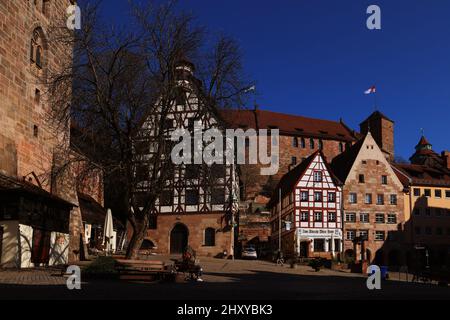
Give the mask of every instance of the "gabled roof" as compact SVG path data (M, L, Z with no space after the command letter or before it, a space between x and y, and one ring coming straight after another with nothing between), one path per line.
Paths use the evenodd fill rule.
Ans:
M310 166L312 162L319 154L323 160L326 167L335 185L342 185L342 182L334 174L331 168L328 164L324 155L321 150L317 150L293 169L284 175L280 180L276 188L274 189L273 194L267 206L269 208L278 202L280 187L281 191L282 197L291 192L302 177L306 171Z
M341 181L345 182L350 171L364 143L365 137L362 137L359 141L337 156L332 160L331 165L332 170L334 173Z
M323 138L344 141L356 141L355 132L351 130L342 121L335 121L318 119L263 110L245 110L227 109L220 112L222 118L230 127L235 129L239 128L246 129L279 129L281 134Z

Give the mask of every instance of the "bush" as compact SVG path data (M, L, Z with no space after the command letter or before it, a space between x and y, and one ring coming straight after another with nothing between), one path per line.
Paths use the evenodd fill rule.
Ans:
M97 257L93 262L84 268L83 267L82 273L84 276L91 277L105 278L114 277L118 275L117 267L119 263L111 257Z
M307 264L311 267L317 272L318 271L324 266L324 259L318 258L312 260Z

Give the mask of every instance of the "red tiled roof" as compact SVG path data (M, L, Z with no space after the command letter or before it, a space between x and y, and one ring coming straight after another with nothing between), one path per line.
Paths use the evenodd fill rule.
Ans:
M239 128L245 129L249 128L258 129L279 129L281 134L324 138L325 139L333 139L343 141L352 141L356 140L354 131L350 130L342 121L336 121L317 119L263 110L222 110L220 114L225 123L234 129Z
M427 139L423 136L422 136L418 144L418 146L421 145L430 145L430 144Z
M412 164L394 164L393 166L396 168L405 176L405 175L411 179L412 183L417 185L442 186L450 186L450 173L439 169L424 165ZM405 185L409 185L409 181L405 181L407 180L404 176L402 182ZM400 178L399 174L396 172L397 176Z

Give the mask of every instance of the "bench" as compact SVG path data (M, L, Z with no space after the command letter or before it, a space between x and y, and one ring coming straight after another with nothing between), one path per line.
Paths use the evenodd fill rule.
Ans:
M164 262L160 261L144 260L129 260L117 259L118 264L117 269L119 273L119 278L123 280L140 280L151 281L158 280L169 279L173 274L172 266L166 266Z

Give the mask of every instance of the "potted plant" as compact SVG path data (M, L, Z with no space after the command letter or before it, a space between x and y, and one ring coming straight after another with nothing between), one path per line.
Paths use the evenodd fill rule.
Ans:
M315 258L317 259L314 259L309 262L309 266L313 268L316 272L320 271L320 270L323 266L323 261L319 258Z

